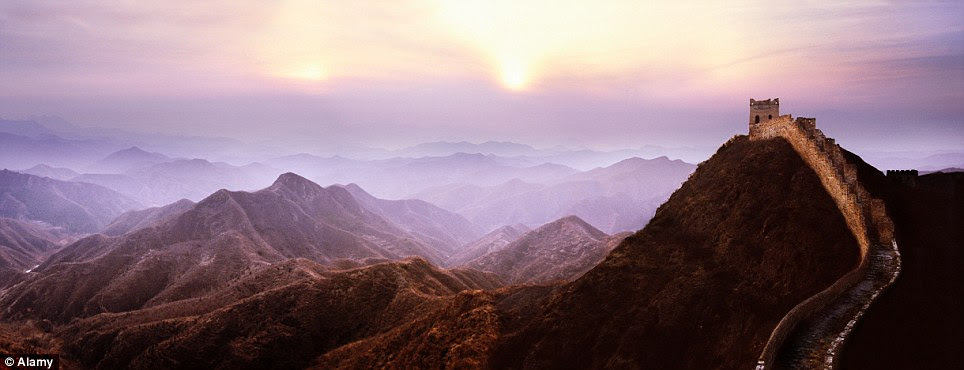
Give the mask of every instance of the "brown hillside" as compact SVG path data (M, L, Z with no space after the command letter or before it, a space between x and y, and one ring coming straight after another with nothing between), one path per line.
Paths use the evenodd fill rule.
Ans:
M580 276L600 262L627 234L622 234L612 237L595 228L576 216L568 216L542 226L525 234L507 245L479 257L465 264L465 267L498 274L513 283L546 283L556 281L568 281Z
M500 340L500 333L516 330L520 324L535 317L540 313L536 310L555 287L551 286L515 286L492 291L464 291L447 301L442 308L408 323L401 325L390 331L342 346L319 357L312 368L319 369L344 368L391 368L395 367L427 369L450 368L492 368L491 357Z
M493 251L499 250L520 237L531 229L520 223L515 225L507 225L496 229L476 240L470 243L464 245L446 261L446 266L459 266Z
M25 277L25 271L33 269L44 259L61 247L60 242L67 240L62 230L55 230L41 227L35 223L21 221L5 218L0 218L0 288L11 285Z
M466 289L496 289L501 283L481 274L465 272L455 274L439 270L419 257L342 271L326 271L324 267L305 260L290 260L270 268L274 272L241 279L236 285L212 295L236 296L237 301L205 312L194 311L192 301L184 301L126 314L104 314L73 323L63 331L69 355L87 366L99 368L168 368L180 366L230 368L302 368L323 353L356 340L384 332L394 327L429 316L447 304L446 298ZM211 306L211 302L196 302L201 306ZM466 279L466 274L475 274L471 279ZM238 296L237 291L250 292Z
M741 135L718 149L658 211L647 227L625 240L601 264L555 294L544 307L543 312L500 345L493 360L496 367L565 368L752 368L770 333L782 316L799 302L826 287L857 264L858 248L838 210L814 173L783 139L751 142Z

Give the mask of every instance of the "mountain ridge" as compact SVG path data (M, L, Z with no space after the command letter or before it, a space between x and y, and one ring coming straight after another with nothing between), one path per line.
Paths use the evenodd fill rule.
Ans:
M544 225L523 234L517 239L504 246L495 249L463 264L464 267L496 273L504 277L511 283L543 284L555 281L567 281L576 278L592 268L606 256L626 234L610 236L575 216L570 215Z
M294 174L284 174L270 187L253 193L219 190L186 210L150 226L114 238L98 234L75 242L51 256L23 283L0 298L10 308L0 315L6 319L44 317L56 322L107 312L123 312L205 295L207 291L222 287L240 274L291 258L306 258L320 263L334 265L340 260L397 260L407 256L423 256L437 262L443 258L443 254L419 242L387 221L361 207L346 190L338 187L324 188ZM88 276L68 291L68 282L84 275Z

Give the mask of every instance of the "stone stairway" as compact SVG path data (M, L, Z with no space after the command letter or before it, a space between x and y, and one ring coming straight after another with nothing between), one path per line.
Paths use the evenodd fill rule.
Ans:
M861 249L861 261L857 268L841 278L831 286L794 307L781 321L773 332L757 364L756 369L834 369L841 349L854 326L878 296L897 279L900 269L900 255L893 237L893 224L886 214L884 202L874 198L859 184L856 168L846 161L839 146L815 127L815 120L807 118L793 119L787 115L755 127L751 126L751 140L759 140L781 137L787 140L816 173L844 216Z
M791 332L777 353L773 368L782 369L825 369L834 368L842 345L853 328L879 294L897 278L891 271L899 270L900 262L895 249L887 248L874 249L869 256L869 268L864 278L820 311L816 312L809 318L800 323Z

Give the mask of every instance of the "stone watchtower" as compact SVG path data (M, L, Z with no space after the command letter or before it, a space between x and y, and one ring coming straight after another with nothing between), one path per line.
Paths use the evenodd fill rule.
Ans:
M750 109L749 122L750 126L771 120L780 116L779 109L779 98L762 100L758 101L750 98Z

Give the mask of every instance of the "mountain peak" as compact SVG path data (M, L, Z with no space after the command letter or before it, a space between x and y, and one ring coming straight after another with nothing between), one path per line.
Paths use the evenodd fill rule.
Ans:
M131 147L118 151L118 153L130 153L147 154L148 152L142 149L137 146L131 146Z
M131 146L131 147L117 151L107 156L105 159L118 159L122 158L129 159L158 160L168 159L162 154L145 151L137 146Z
M118 172L122 172L130 169L136 167L155 164L168 161L171 159L163 154L150 152L144 150L136 146L131 147L114 152L108 155L96 163L92 165L91 169L95 171Z
M350 183L346 185L339 185L337 186L345 190L353 196L356 200L371 201L377 200L376 198L365 190L362 187L355 183Z
M272 185L272 187L277 186L284 186L288 187L293 186L303 186L309 184L317 186L318 185L299 175L292 172L287 172L280 175L279 176Z
M547 229L560 230L572 229L579 230L592 238L599 239L605 238L608 235L575 215L569 215L547 224L540 227L535 231L542 231Z
M326 192L326 189L315 183L301 176L291 172L287 172L279 176L273 184L266 190L278 192L288 199L300 202L306 200L315 198Z

